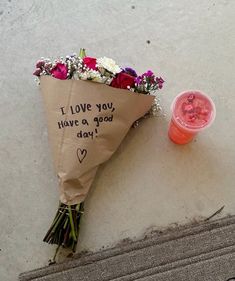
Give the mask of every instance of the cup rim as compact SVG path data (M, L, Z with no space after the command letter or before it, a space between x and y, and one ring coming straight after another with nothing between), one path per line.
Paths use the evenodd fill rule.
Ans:
M182 92L181 92L176 96L175 97L171 104L172 119L176 122L178 126L185 130L192 132L198 132L203 130L211 126L215 119L216 115L216 108L214 103L212 99L206 94L203 91L199 90L195 90L189 89L191 90L186 90ZM198 127L192 128L194 127L189 127L185 126L176 120L174 113L174 109L177 101L181 96L187 94L193 93L197 93L207 98L210 103L212 107L212 113L210 119L205 126L196 128Z

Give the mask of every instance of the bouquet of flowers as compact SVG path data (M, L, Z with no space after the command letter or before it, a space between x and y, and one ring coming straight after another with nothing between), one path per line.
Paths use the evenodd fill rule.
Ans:
M59 180L60 196L60 202L55 218L44 239L45 242L58 245L57 249L61 246L75 250L77 242L81 217L84 210L84 201L92 184L99 165L108 160L117 149L129 130L135 122L147 114L155 114L160 108L156 91L162 88L164 81L161 77L156 77L153 72L149 70L140 76L131 68L121 68L112 59L104 57L98 59L86 56L85 50L81 48L79 56L75 54L54 60L42 58L36 63L36 69L34 73L40 85L47 118L49 140L53 154L54 166Z

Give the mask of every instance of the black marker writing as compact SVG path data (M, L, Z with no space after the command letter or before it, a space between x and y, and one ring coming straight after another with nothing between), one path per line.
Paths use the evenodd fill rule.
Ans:
M64 115L65 114L64 109L64 107L59 108L61 109L62 115Z
M87 104L86 103L82 104L78 104L74 106L70 106L70 110L71 114L74 114L82 112L91 111L92 107L91 104Z
M113 109L113 103L112 102L110 103L96 104L96 106L98 110L98 112L101 112L102 110L106 111L107 110L111 110L112 113L115 109L114 107Z
M101 117L103 116L98 117L96 117L92 120L95 122L96 127L99 127L100 125L100 123L107 122L112 122L113 120L113 115L111 115L109 116Z
M79 120L62 120L58 122L58 126L60 130L61 129L65 127L70 127L79 126Z

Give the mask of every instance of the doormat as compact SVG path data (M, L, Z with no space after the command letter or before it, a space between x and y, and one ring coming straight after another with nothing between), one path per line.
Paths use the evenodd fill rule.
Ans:
M172 230L165 231L162 233L157 232L141 240L119 245L113 248L75 258L66 262L53 265L21 274L18 280L25 281L110 281L130 281L132 280L145 281L230 281L235 280L235 216L233 216L217 220L204 222L193 226L177 227Z

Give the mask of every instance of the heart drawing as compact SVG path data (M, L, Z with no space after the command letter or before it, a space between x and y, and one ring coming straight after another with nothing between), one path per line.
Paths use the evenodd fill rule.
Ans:
M82 163L82 162L86 156L87 154L87 150L86 149L82 149L78 148L77 151L77 156L80 163Z

